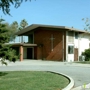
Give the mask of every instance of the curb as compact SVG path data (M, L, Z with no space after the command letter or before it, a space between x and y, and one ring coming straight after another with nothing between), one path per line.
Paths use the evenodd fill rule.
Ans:
M69 76L62 73L52 71L48 71L52 73L53 73L64 76L65 77L68 79L69 79L70 83L64 88L61 90L71 90L74 86L74 80Z

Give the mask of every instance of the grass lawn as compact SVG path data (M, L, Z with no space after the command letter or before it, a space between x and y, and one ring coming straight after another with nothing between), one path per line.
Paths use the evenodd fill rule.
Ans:
M90 64L90 61L78 61L80 62L75 62L77 63L88 64Z
M69 84L69 80L66 78L60 75L48 72L36 71L12 71L12 72L10 71L8 72L0 72L0 90L60 90L65 87Z

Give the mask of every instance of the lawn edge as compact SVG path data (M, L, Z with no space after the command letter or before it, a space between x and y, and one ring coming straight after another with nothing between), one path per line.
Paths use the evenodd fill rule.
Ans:
M69 76L65 74L58 72L52 71L48 71L52 73L53 73L64 76L65 77L69 80L70 83L64 88L61 90L71 90L74 86L75 84L73 79Z

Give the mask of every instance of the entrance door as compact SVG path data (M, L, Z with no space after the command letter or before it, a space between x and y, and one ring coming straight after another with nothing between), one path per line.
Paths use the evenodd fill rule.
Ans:
M27 59L32 59L33 57L33 48L27 48Z
M78 61L78 48L74 48L74 61Z

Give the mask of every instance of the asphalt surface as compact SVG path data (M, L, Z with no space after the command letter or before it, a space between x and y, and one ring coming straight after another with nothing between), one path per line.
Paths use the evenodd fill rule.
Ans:
M0 71L29 71L27 70L34 71L52 71L62 73L67 75L74 79L75 83L75 87L80 86L84 84L86 84L90 83L90 64L80 64L74 63L60 62L48 61L34 60L25 60L21 62L20 61L14 62L16 63L8 62L8 66L2 65L0 63Z

